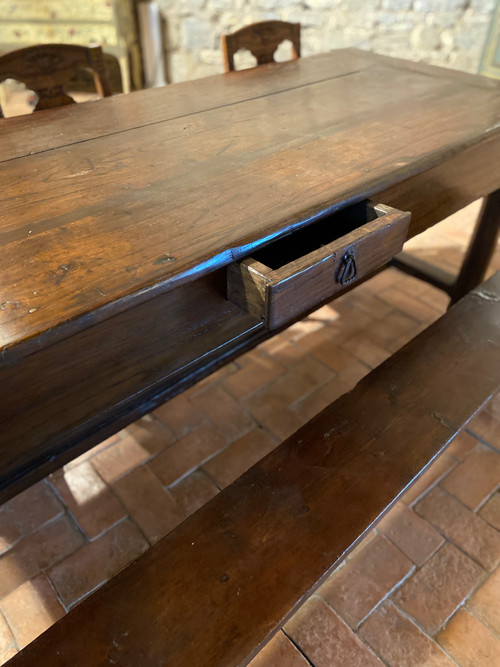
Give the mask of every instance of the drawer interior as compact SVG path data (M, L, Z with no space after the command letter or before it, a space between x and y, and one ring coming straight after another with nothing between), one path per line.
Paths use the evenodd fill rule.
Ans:
M252 254L253 258L273 270L278 269L341 237L371 221L385 214L383 210L377 210L370 202L365 201L325 217L298 231L294 231Z

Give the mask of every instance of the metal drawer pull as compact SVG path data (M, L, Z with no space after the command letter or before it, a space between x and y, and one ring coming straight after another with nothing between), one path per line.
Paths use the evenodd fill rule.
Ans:
M343 286L347 285L349 283L354 280L357 274L357 269L354 255L352 251L348 251L344 256L341 261L339 268L337 272L336 280Z

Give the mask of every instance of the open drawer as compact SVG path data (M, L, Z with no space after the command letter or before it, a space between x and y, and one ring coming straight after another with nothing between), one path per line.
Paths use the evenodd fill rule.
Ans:
M346 286L359 280L387 262L401 250L406 237L411 214L383 205L365 201L334 214L286 236L255 252L253 256L232 264L228 267L227 276L228 299L250 314L263 321L267 328L276 329L295 319L331 297Z

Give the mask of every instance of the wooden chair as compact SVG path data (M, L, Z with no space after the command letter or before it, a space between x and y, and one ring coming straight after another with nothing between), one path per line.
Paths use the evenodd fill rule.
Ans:
M225 72L235 71L234 58L235 53L243 48L249 50L256 59L258 65L274 62L274 54L280 43L286 40L290 40L292 44L292 59L300 58L300 23L289 23L275 20L252 24L228 35L221 35Z
M48 109L76 103L65 91L75 71L82 69L90 70L93 74L95 86L100 97L105 97L113 95L108 80L101 47L97 46L86 47L82 46L61 44L48 44L29 47L14 51L0 57L0 82L10 78L20 81L36 93L39 99L34 111Z

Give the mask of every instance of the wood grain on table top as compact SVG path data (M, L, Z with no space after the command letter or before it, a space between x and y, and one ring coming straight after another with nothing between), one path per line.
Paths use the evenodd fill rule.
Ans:
M36 337L55 335L71 320L79 328L248 254L251 248L319 214L372 195L429 168L478 143L494 141L499 158L490 168L500 176L500 86L483 79L352 50L348 50L74 106L2 122L0 169L0 346L6 350Z

